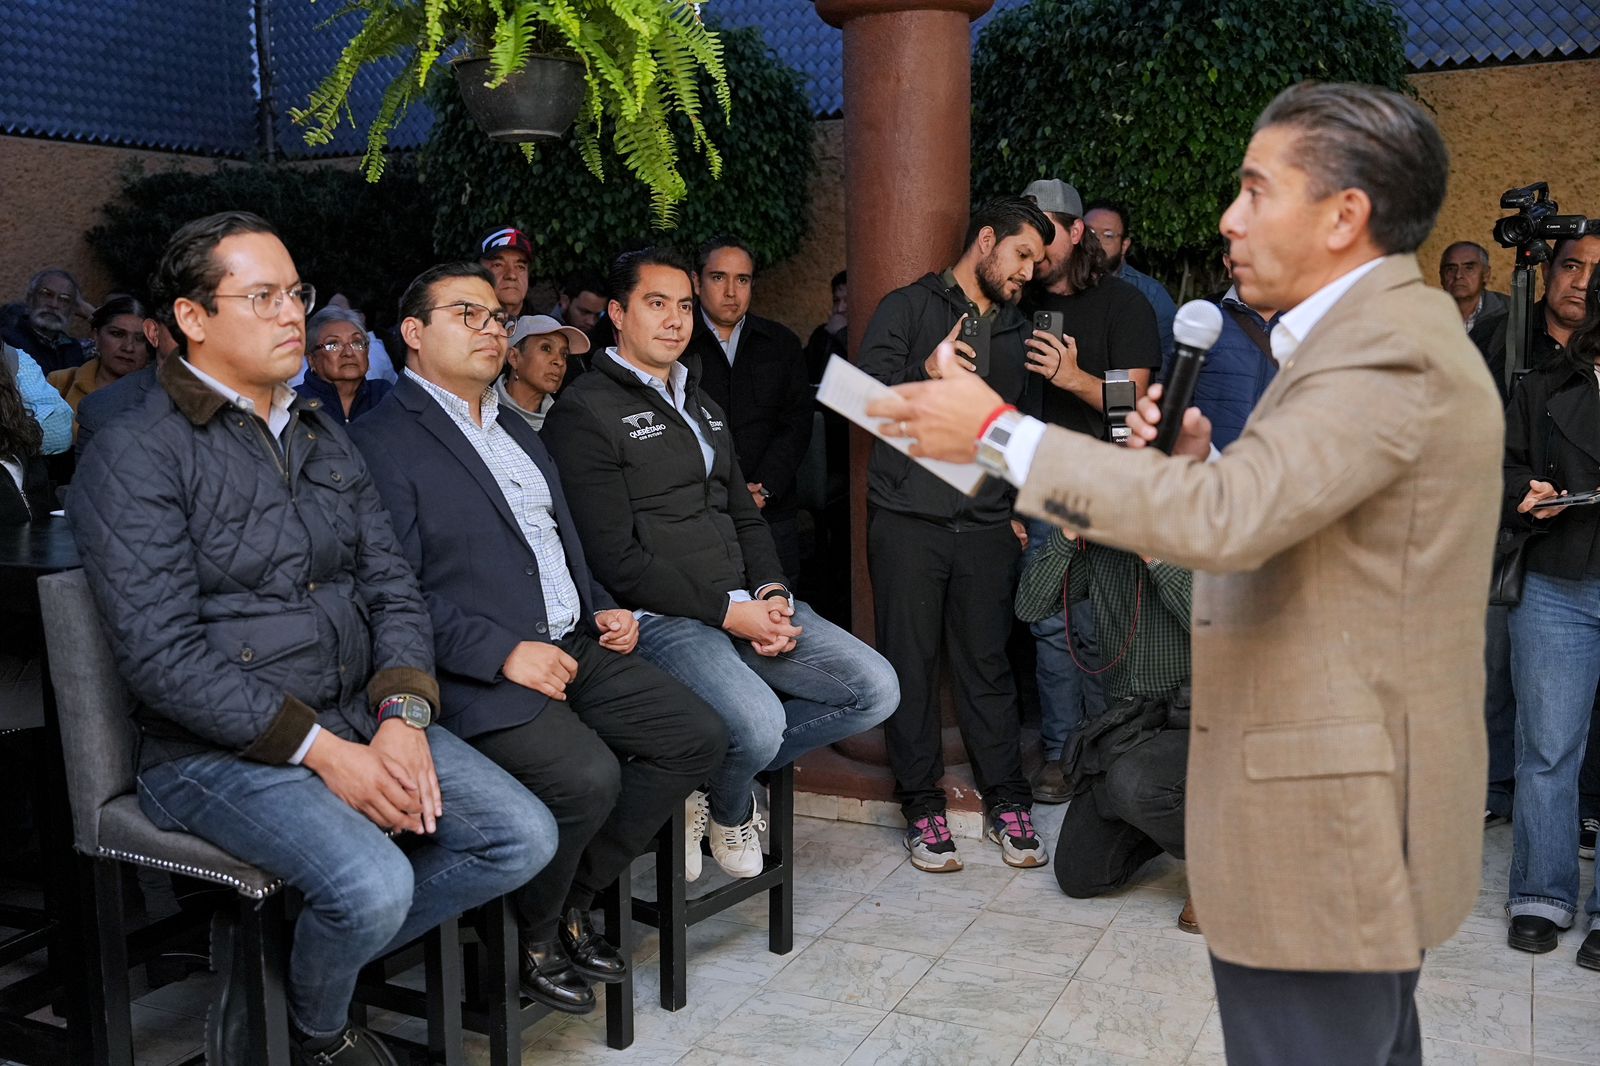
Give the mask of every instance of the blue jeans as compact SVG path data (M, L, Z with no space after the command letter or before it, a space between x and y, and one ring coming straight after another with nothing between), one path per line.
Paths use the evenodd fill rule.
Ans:
M646 614L640 619L639 654L686 686L715 710L729 729L727 756L711 778L708 796L711 817L721 825L740 825L752 816L752 784L757 771L782 766L811 751L869 729L887 719L899 703L899 685L890 663L849 633L816 614L804 602L796 601L793 623L804 630L794 651L774 657L759 656L748 643L692 618Z
M141 807L159 828L190 832L279 877L302 892L305 904L295 924L287 984L291 1021L311 1038L335 1035L345 1026L358 972L369 961L412 940L448 918L522 886L549 861L556 848L556 824L544 805L501 769L445 729L427 730L445 811L433 837L405 852L375 824L334 795L312 771L301 766L259 764L222 751L183 757L150 767L139 775Z
M1062 611L1030 625L1036 648L1036 682L1040 707L1040 731L1044 758L1047 763L1057 761L1061 755L1067 739L1085 718L1095 718L1105 710L1104 689L1098 677L1086 673L1077 665L1069 648L1066 611ZM1071 641L1079 661L1093 670L1099 666L1093 607L1086 601L1071 605ZM1035 519L1027 521L1029 545L1024 557L1024 564L1042 548L1056 527L1050 523Z
M1486 683L1484 714L1488 745L1488 775L1485 806L1486 811L1502 818L1512 814L1515 779L1515 730L1517 707L1512 677L1508 607L1489 606L1487 614L1485 655Z
M1510 612L1511 663L1517 698L1514 834L1508 914L1546 917L1566 929L1575 915L1580 876L1576 852L1578 827L1578 779L1600 675L1600 579L1570 580L1529 572L1520 604ZM1600 891L1597 887L1585 904L1591 928L1600 927Z

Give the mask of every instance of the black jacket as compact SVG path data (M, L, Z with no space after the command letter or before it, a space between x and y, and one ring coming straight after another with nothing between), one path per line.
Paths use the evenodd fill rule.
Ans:
M1600 402L1594 369L1580 370L1560 360L1528 374L1514 390L1506 415L1505 493L1502 524L1509 528L1530 528L1544 531L1533 537L1526 552L1529 571L1570 579L1600 576L1600 507L1574 507L1546 520L1516 513L1516 507L1526 495L1530 480L1544 480L1572 493L1600 488Z
M523 640L550 641L538 563L488 466L439 404L410 378L402 376L390 399L349 428L352 437L366 457L407 561L419 578L432 622L441 698L441 724L466 738L530 721L547 706L548 697L503 678L499 671L513 648ZM517 413L501 407L497 423L521 446L549 485L567 567L581 599L579 627L598 637L593 613L617 606L590 574L555 466L539 437Z
M368 740L376 729L374 708L386 696L408 691L438 703L428 613L365 464L342 428L313 402L296 399L281 451L260 418L243 413L195 377L182 357L173 356L158 374L161 391L105 428L84 455L67 504L76 540L119 669L137 700L143 766L216 748L269 764L288 761L316 722L345 739Z
M688 364L686 409L697 414L714 447L714 462L709 478L695 433L666 399L603 351L595 354L590 370L570 384L551 408L540 436L556 459L578 529L598 579L624 607L696 619L719 628L729 607L728 592L784 581L770 530L747 490L723 413L699 388L696 368Z
M1505 367L1507 334L1509 327L1509 308L1479 320L1468 336L1478 348L1491 372L1504 401L1508 394ZM1563 346L1548 334L1545 301L1541 299L1533 305L1530 350L1526 366L1530 368L1544 367L1558 360Z
M884 297L868 326L858 361L860 369L888 385L927 379L924 362L968 308L968 300L959 287L947 287L942 278L932 273ZM1002 479L990 477L969 498L928 472L906 456L880 441L874 444L868 472L869 502L874 506L954 527L989 527L1009 521L1016 492ZM1032 415L1039 412L1042 379L1026 370L1025 339L1031 335L1031 325L1014 306L1001 305L990 333L990 372L985 380L1005 401Z
M56 507L55 494L44 457L36 454L17 461L22 468L23 479L20 491L9 470L0 467L0 526L23 525L37 519L43 519Z
M778 323L750 314L744 318L734 364L730 367L720 343L697 307L694 330L687 351L699 360L701 390L728 415L740 468L749 482L761 483L771 493L764 514L783 514L795 509L793 489L796 475L810 443L813 424L813 392L807 380L804 356L797 335Z
M325 412L348 426L365 414L373 410L387 397L394 386L385 379L364 379L358 388L348 415L344 413L342 400L335 385L323 379L313 371L309 370L296 390L298 394L304 397L321 401Z

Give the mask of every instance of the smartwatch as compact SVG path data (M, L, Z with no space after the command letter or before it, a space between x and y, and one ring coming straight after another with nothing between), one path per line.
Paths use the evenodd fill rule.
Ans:
M384 699L378 707L377 718L380 725L391 718L399 718L408 725L420 730L428 727L432 723L433 711L428 701L419 696L408 694L399 694Z

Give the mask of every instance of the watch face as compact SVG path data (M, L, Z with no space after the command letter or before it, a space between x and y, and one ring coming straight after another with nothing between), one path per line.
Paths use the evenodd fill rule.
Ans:
M403 717L411 724L422 726L428 725L432 714L427 704L421 700L407 699L404 703Z

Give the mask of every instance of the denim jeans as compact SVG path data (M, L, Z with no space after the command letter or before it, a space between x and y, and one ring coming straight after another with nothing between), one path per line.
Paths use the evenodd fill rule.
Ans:
M290 1018L299 1030L312 1038L334 1035L345 1026L359 968L373 959L420 936L445 919L516 889L534 876L556 851L556 827L547 809L522 786L457 737L438 727L427 730L444 808L434 836L405 852L377 826L333 794L315 773L301 766L262 764L219 751L183 757L150 767L139 775L141 807L159 828L189 831L244 860L273 873L304 893L304 906L295 925L287 980Z
M1515 780L1515 735L1517 708L1512 676L1509 626L1509 608L1490 606L1487 613L1485 654L1486 682L1484 714L1488 745L1488 774L1485 810L1501 818L1512 814Z
M1544 916L1563 928L1571 925L1576 908L1580 877L1577 853L1578 813L1578 779L1600 676L1600 579L1569 580L1531 572L1526 577L1522 602L1510 612L1511 662L1517 697L1515 792L1508 914ZM1600 888L1585 903L1591 927L1600 927Z
M815 613L804 602L796 601L793 623L804 630L794 651L774 657L759 656L748 643L692 618L646 614L640 620L639 654L692 690L721 716L729 733L727 756L711 778L708 796L711 816L720 825L740 825L751 817L753 779L760 770L782 766L811 751L871 728L891 715L899 702L899 684L888 662L856 638Z
M1078 661L1093 670L1099 666L1094 614L1092 607L1086 600L1071 605L1070 649L1066 610L1029 625L1036 649L1036 680L1041 719L1040 730L1044 758L1047 763L1059 760L1068 736L1087 718L1094 718L1105 711L1104 689L1099 679L1079 668ZM1024 565L1040 550L1057 527L1048 522L1032 519L1027 522L1029 542L1024 558Z

